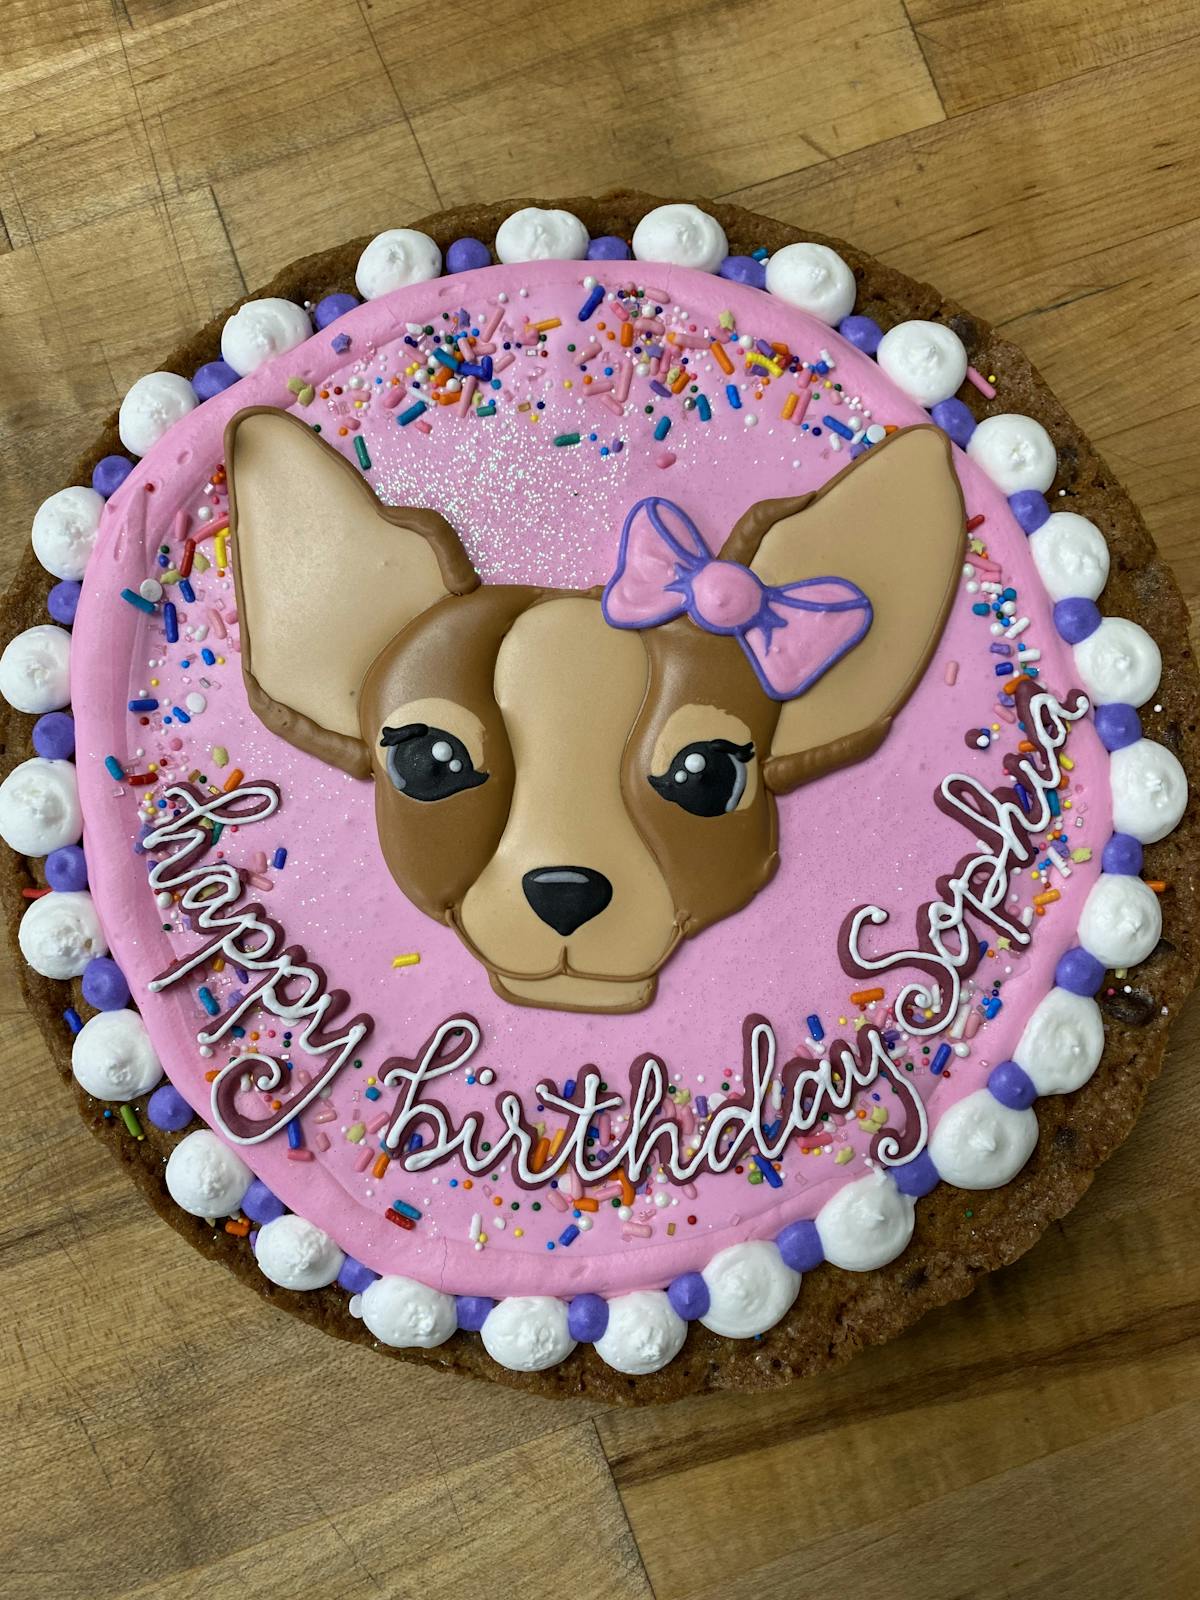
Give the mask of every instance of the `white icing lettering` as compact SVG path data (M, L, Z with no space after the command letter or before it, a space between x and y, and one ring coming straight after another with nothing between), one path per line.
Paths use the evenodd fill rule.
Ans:
M211 1086L212 1122L233 1142L246 1145L264 1142L299 1114L322 1092L354 1054L372 1027L370 1018L356 1015L339 1033L329 1034L324 1027L345 1006L346 995L326 988L324 973L306 960L301 946L278 949L285 935L257 904L239 905L244 889L238 869L228 862L200 862L211 845L215 828L231 824L241 827L271 817L279 807L279 793L271 784L249 784L209 798L186 786L171 787L164 793L172 814L142 841L147 854L176 847L152 867L148 881L153 892L179 892L178 907L207 938L198 948L178 960L148 984L152 992L162 992L218 956L250 975L240 998L196 1037L203 1046L223 1039L253 1009L259 1007L293 1026L292 1049L324 1060L319 1073L289 1081L277 1109L267 1118L251 1119L236 1107L237 1088L244 1072L257 1072L253 1086L267 1095L284 1087L287 1074L282 1061L251 1051L240 1054L217 1072Z
M927 1132L924 1108L915 1087L894 1062L878 1029L866 1028L857 1052L839 1041L821 1062L798 1056L777 1072L775 1032L763 1018L747 1018L743 1091L716 1106L697 1133L685 1140L673 1115L665 1066L655 1055L639 1058L631 1069L627 1116L622 1137L607 1150L593 1151L588 1139L597 1119L619 1110L623 1096L604 1089L596 1067L585 1067L569 1097L547 1082L537 1084L538 1104L566 1120L552 1155L538 1161L539 1140L516 1093L504 1093L495 1100L501 1128L486 1130L483 1114L471 1110L456 1127L444 1105L427 1094L428 1085L465 1067L481 1046L481 1032L473 1018L463 1014L443 1021L416 1059L387 1062L381 1082L401 1090L382 1141L408 1171L420 1172L455 1158L475 1176L493 1171L506 1162L511 1180L526 1188L550 1183L571 1169L585 1182L596 1183L621 1172L635 1186L653 1169L675 1184L688 1184L704 1171L724 1172L755 1149L767 1160L779 1160L794 1136L813 1130L827 1114L847 1112L857 1094L886 1079L904 1111L902 1127L877 1136L871 1154L884 1166L901 1166L925 1147Z
M887 912L874 904L854 910L843 929L846 967L862 977L911 966L929 976L904 985L895 1002L895 1014L908 1031L919 1036L938 1034L956 1017L962 996L962 982L974 969L978 959L977 937L966 917L970 912L1021 947L1031 943L1030 929L1004 909L1013 876L1038 855L1032 839L1049 826L1055 814L1049 798L1062 781L1058 755L1073 724L1090 708L1082 696L1070 711L1045 691L1026 696L1024 719L1028 739L1036 748L1016 761L1017 781L1029 797L1024 807L1013 789L988 790L975 778L953 773L942 779L935 797L940 808L983 838L976 853L964 859L953 874L937 884L942 897L921 908L924 921L915 946L879 955L862 948L863 928L882 926L890 920ZM1043 771L1035 761L1038 752L1045 758Z

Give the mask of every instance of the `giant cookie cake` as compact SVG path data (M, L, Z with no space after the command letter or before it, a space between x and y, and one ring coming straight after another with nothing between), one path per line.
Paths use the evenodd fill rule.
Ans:
M1182 601L1127 497L1022 356L974 316L850 247L737 210L620 195L445 213L299 262L132 386L93 449L33 516L32 548L8 602L3 659L5 902L32 1006L86 1119L175 1226L272 1300L336 1334L432 1364L544 1390L638 1400L785 1381L890 1336L1018 1254L1075 1202L1133 1122L1197 963L1187 772L1196 770L1196 682Z

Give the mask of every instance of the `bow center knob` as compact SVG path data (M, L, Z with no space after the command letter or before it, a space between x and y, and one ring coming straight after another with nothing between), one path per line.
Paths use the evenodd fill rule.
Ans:
M702 626L727 631L743 628L759 613L762 601L762 587L757 577L747 568L735 562L712 560L692 578L692 601L696 619Z

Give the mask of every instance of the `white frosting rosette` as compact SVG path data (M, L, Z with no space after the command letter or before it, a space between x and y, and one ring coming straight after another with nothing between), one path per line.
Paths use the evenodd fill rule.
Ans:
M1161 678L1161 654L1155 640L1138 624L1122 617L1104 616L1094 632L1073 647L1075 664L1084 688L1096 704L1121 703L1139 707L1149 700L1157 689Z
M896 324L884 334L877 351L877 360L880 367L902 391L927 409L955 395L965 378L968 364L966 349L957 335L943 324L918 319Z
M383 232L374 237L364 249L357 265L355 280L358 291L365 300L372 300L408 285L433 279L439 276L442 270L441 251L434 240L420 231L407 228L394 228Z
M378 1341L392 1348L433 1348L443 1343L455 1332L457 1325L456 1305L453 1297L400 1275L386 1275L373 1281L352 1306Z
M195 408L199 400L190 382L178 374L159 371L140 377L126 393L119 410L118 431L122 444L133 456L144 457L164 435L172 425Z
M1078 929L1080 943L1108 968L1120 970L1144 961L1155 948L1161 935L1162 917L1158 898L1145 882L1133 876L1103 874L1093 886L1083 907Z
M529 207L516 211L502 223L496 235L495 246L497 258L507 264L550 259L583 259L587 253L589 239L586 227L578 217L564 210Z
M1076 597L1095 600L1103 590L1108 577L1110 561L1107 545L1099 529L1089 520L1073 512L1054 512L1029 536L1029 548L1041 579L1052 601Z
M690 203L676 203L657 207L643 217L634 231L632 245L634 257L643 262L668 264L712 273L718 269L728 253L728 242L723 229L716 219Z
M126 1009L100 1012L91 1017L75 1037L72 1049L72 1073L86 1092L101 1100L127 1102L145 1094L159 1082L163 1074L161 1065L141 1018L135 1011Z
M785 1265L776 1244L768 1241L749 1241L730 1246L717 1253L701 1273L710 1295L709 1307L700 1321L713 1332L730 1337L753 1337L774 1326L792 1305L799 1290L802 1276Z
M82 816L75 768L72 762L35 757L17 765L0 786L0 836L11 849L27 856L41 858L59 848L77 843L82 833Z
M37 559L46 570L60 580L78 581L82 578L95 540L104 503L103 497L93 488L75 485L61 490L44 500L35 513L32 528L32 544Z
M1057 470L1057 453L1045 428L1033 418L1017 414L1002 413L983 419L973 431L967 445L967 454L1007 496L1032 489L1043 492L1050 488Z
M852 312L856 294L856 284L853 273L841 256L827 246L811 242L787 244L767 260L765 277L767 292L831 325L835 325Z
M1174 830L1182 818L1188 799L1187 776L1179 760L1170 750L1152 740L1142 739L1111 753L1110 781L1112 797L1114 830L1131 835L1143 843L1157 842Z
M108 947L90 894L85 891L52 892L32 901L23 915L18 928L18 944L27 964L42 976L62 980L81 976L91 959L107 954Z
M292 1290L311 1290L327 1286L338 1277L345 1255L331 1237L316 1225L290 1212L265 1223L258 1232L254 1248L258 1267L270 1281L281 1287Z
M1038 1121L1033 1109L1013 1110L984 1089L972 1093L949 1108L939 1120L930 1139L929 1152L940 1176L948 1183L967 1190L993 1189L1010 1181L1025 1164L1037 1143Z
M39 715L66 707L70 700L70 664L71 636L65 628L43 623L25 630L9 640L0 657L0 694L15 710L28 714Z
M576 1347L569 1331L567 1305L562 1301L548 1296L519 1296L500 1301L489 1313L483 1324L481 1335L485 1347L494 1360L512 1370L527 1372L542 1371L561 1362Z
M253 1173L244 1161L209 1129L198 1129L186 1135L172 1150L165 1167L165 1182L172 1199L185 1211L200 1217L225 1217L237 1211L253 1179Z
M608 1321L604 1335L595 1342L595 1348L605 1362L619 1372L634 1375L645 1374L659 1370L677 1355L687 1336L687 1324L677 1315L664 1291L637 1291L609 1301Z
M915 1219L914 1201L901 1192L885 1174L877 1172L848 1184L824 1204L816 1218L817 1230L826 1259L835 1265L851 1271L867 1271L887 1264L905 1249L911 1237Z
M274 357L297 347L311 336L312 329L308 314L301 306L282 298L268 297L246 302L225 321L221 336L221 358L241 376L250 374Z
M1104 1042L1103 1022L1098 1005L1093 999L1056 987L1040 1003L1026 1025L1012 1058L1027 1074L1039 1095L1069 1093L1083 1086L1092 1076L1100 1060Z

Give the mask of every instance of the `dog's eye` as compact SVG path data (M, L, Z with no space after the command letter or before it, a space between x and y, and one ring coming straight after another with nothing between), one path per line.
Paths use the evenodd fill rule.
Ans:
M649 782L662 797L679 805L694 815L702 817L717 817L735 810L745 790L748 763L754 758L753 744L737 745L725 739L690 742L675 755L664 777L649 775Z
M441 800L484 783L489 775L477 771L463 743L450 732L421 723L412 723L399 728L383 727L380 746L388 749L387 769L395 787L411 799L427 802Z

